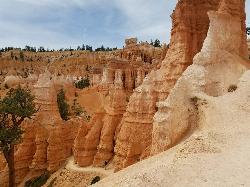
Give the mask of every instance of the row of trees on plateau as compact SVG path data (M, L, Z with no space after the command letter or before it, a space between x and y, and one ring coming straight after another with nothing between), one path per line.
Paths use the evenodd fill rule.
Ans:
M109 47L104 47L104 45L100 45L102 46L95 49L90 45L81 44L83 45L79 46L78 46L75 48L69 47L71 48L62 48L58 50L46 48L42 46L38 47L28 46L27 44L24 48L6 47L2 48L1 47L0 52L5 52L15 50L27 51L32 52L46 52L63 51L98 51L112 51L117 50L117 47L113 48ZM159 39L154 40L154 42L151 38L150 45L151 45L155 47L161 47L161 43ZM250 31L250 30L248 31L249 33Z
M28 51L31 52L48 52L61 51L59 52L66 51L98 51L112 51L117 49L117 47L113 48L107 47L102 46L95 49L93 49L93 47L89 45L84 45L84 44L81 46L77 46L77 48L62 48L58 50L46 48L41 46L42 47L38 47L26 46L23 48L8 47L2 48L0 49L0 53L2 52L6 52L14 50Z
M161 43L159 39L154 40L156 41L151 40L150 45L154 46L155 47L161 47Z

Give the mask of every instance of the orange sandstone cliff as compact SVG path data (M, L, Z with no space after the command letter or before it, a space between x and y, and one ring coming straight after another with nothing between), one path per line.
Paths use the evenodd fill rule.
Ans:
M188 66L192 64L192 60L195 54L196 54L200 51L208 30L209 25L209 21L207 13L210 10L217 10L220 1L214 0L209 1L193 0L180 0L177 5L172 17L173 26L171 34L171 40L169 49L163 62L160 69L156 71L152 71L146 78L141 86L137 88L130 98L129 103L120 125L120 130L117 136L115 150L114 162L117 169L120 169L128 166L150 155L152 131L153 127L153 117L157 110L156 103L167 98L168 94L175 84L177 80L182 74Z

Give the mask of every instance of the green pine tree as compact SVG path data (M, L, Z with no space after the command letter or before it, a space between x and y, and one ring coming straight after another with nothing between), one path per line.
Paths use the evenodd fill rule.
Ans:
M66 101L65 97L65 93L63 89L61 89L57 95L57 102L59 110L60 115L63 120L67 121L69 118L69 106Z
M14 153L15 145L19 143L22 137L23 131L21 127L22 122L27 118L31 118L37 111L34 101L34 97L29 90L22 89L20 86L16 89L10 89L9 91L3 99L0 99L0 150L3 154L7 162L9 170L9 187L15 187L15 178Z

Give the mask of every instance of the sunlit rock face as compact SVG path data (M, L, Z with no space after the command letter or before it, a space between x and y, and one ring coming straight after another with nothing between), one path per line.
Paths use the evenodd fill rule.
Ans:
M241 27L244 20L244 1L238 0L222 0L217 11L212 10L208 12L209 22L209 29L202 48L195 56L193 60L193 64L188 67L177 81L166 99L157 103L158 111L154 114L152 136L151 155L164 152L140 163L136 164L101 181L97 186L170 186L236 186L240 183L249 186L249 176L243 173L249 173L249 168L247 167L249 151L247 142L249 141L249 128L248 124L250 107L249 103L250 63L245 54L246 48L246 40L242 40L245 35L245 27ZM241 172L236 173L235 168Z
M232 85L237 85L239 79L246 69L250 67L245 58L246 42L242 43L242 37L245 32L245 28L242 29L242 20L244 20L243 14L244 10L243 1L235 1L230 3L221 2L221 6L217 12L212 11L208 12L210 22L210 26L207 37L204 42L201 52L195 56L193 65L189 67L178 81L168 98L164 101L158 103L159 110L154 117L154 123L152 137L151 155L164 151L174 145L190 131L198 124L199 120L196 116L195 111L193 107L192 98L197 98L199 94L205 94L210 96L217 97L226 94ZM236 15L233 13L235 8L241 13Z
M82 166L91 165L102 166L109 162L112 158L114 153L114 137L116 136L117 128L125 111L128 99L134 89L140 85L147 74L161 63L168 49L166 45L162 47L154 47L147 43L138 43L136 39L129 39L130 42L124 48L109 52L94 52L84 51L64 52L36 53L24 52L25 60L29 61L22 62L11 60L10 56L10 52L4 54L0 64L1 68L0 80L9 87L14 87L20 85L30 88L35 97L35 101L39 110L35 117L24 122L23 127L25 131L22 144L19 145L16 154L16 163L17 183L20 183L27 176L38 175L45 170L56 171L65 161L74 152L76 162ZM58 109L57 102L57 94L62 87L64 89L66 98L69 102L77 97L86 100L81 95L81 91L100 95L100 100L102 100L102 108L91 113L91 121L88 123L80 118L75 118L66 122L61 119ZM91 84L89 88L80 90L75 87L74 83L82 78L88 76ZM0 166L0 178L6 179L7 173L6 162L1 157ZM18 55L21 51L13 51L14 55ZM72 150L72 146L75 141L74 150ZM1 187L4 180L0 180Z
M53 172L60 168L67 158L72 155L72 149L74 140L76 136L79 125L85 123L82 118L71 119L68 121L63 121L60 116L57 104L57 87L59 83L47 70L45 73L40 75L32 90L32 91L35 96L35 101L36 105L39 110L31 120L27 120L23 122L22 126L24 130L23 139L22 143L17 146L15 157L16 183L18 184L23 181L26 176L35 176L46 170ZM6 175L7 166L4 172L2 173ZM6 181L4 185L0 182L1 186L6 185Z
M204 40L207 34L209 23L207 12L210 10L218 10L219 0L204 1L198 0L180 0L178 3L172 17L173 27L172 27L170 47L169 48L164 61L163 61L160 69L156 71L152 71L143 82L134 92L130 98L127 109L122 119L116 141L114 162L117 169L120 169L128 166L140 160L149 156L151 147L151 141L153 126L153 117L157 110L156 103L167 98L168 94L175 84L177 80L182 74L188 66L192 64L194 55L200 51Z
M245 0L223 0L218 11L220 13L230 14L233 17L239 18L241 23L241 30L244 31L246 30L246 21L245 4ZM239 51L241 56L248 59L247 44L246 42L247 38L246 32L241 32L241 36L240 45Z
M74 147L74 154L75 162L80 166L87 166L91 165L98 166L108 166L113 167L111 161L114 155L114 149L116 136L120 129L119 125L126 108L129 98L134 89L140 86L147 74L158 65L160 64L168 48L164 45L163 47L156 48L147 43L142 43L138 44L136 38L135 38L125 40L126 45L124 49L120 51L118 57L113 53L107 61L107 65L103 70L101 76L97 74L93 76L93 87L89 90L94 90L100 94L102 98L102 107L93 114L89 123L87 126L81 126L76 137Z

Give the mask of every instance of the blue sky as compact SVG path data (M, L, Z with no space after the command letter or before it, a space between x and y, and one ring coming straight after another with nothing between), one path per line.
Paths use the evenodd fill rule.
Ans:
M70 47L76 47L82 44L89 44L94 47L98 47L102 45L112 47L122 47L125 38L132 37L138 37L139 40L148 41L157 38L164 42L168 42L170 37L171 23L170 15L175 7L177 0L87 0L0 0L0 26L1 30L0 41L0 47L9 46L22 47L26 45L37 46L42 46L56 49ZM250 15L250 0L247 0L247 11ZM247 23L250 27L250 16L249 14Z

